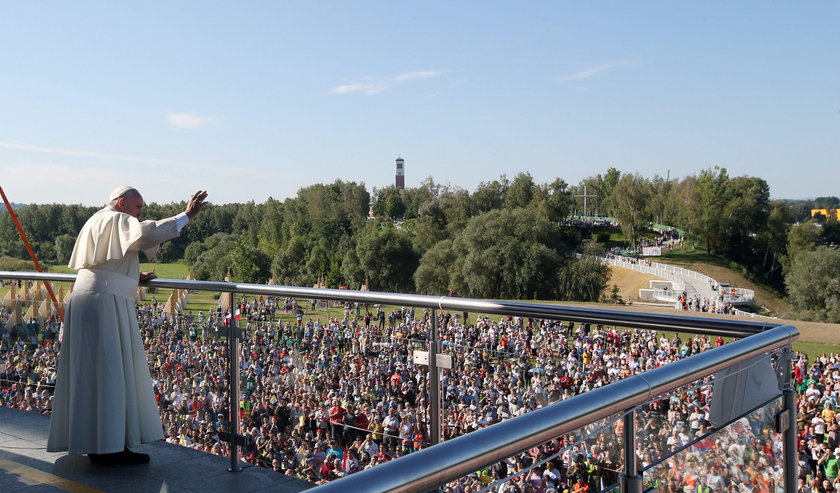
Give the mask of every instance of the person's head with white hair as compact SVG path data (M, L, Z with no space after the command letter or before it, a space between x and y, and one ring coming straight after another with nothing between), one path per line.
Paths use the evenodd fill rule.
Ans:
M145 203L142 196L135 188L128 186L121 186L114 189L109 196L109 201L108 205L119 212L125 213L137 218L141 216Z

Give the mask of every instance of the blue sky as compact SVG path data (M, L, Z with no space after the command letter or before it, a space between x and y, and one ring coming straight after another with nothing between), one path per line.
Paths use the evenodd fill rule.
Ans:
M300 187L339 179L366 183L369 189L392 184L396 156L405 158L406 186L416 186L426 177L472 190L481 182L527 170L540 183L559 177L571 184L614 167L623 171L679 178L717 164L733 175L760 176L769 182L773 199L836 195L840 145L840 2L564 2L428 1L69 2L0 2L0 184L13 202L103 204L111 188L126 183L141 189L148 203L184 200L196 188L208 189L211 201L222 203L294 196Z

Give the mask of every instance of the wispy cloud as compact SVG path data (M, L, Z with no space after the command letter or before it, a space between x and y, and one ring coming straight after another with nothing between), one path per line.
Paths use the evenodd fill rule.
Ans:
M352 83L335 87L331 92L335 94L348 94L358 92L362 92L369 96L385 90L385 86L381 84L372 84Z
M438 76L443 74L445 72L439 71L417 71L415 72L410 72L398 75L393 79L396 81L401 81L430 78Z
M142 162L152 164L199 167L213 167L178 161L167 160L155 158L119 155L87 151L62 149L31 145L7 142L0 142L0 148L4 148L36 152L62 155L86 157L98 159L137 162Z
M640 64L642 62L637 59L622 59L588 67L576 73L571 74L558 77L557 80L562 81L572 81L585 79L610 72L620 68L632 66Z
M202 116L192 112L181 113L171 112L166 114L166 118L169 123L180 128L191 129L199 128L206 125L214 120L214 118Z
M207 171L220 171L227 174L233 169L229 166L207 164L172 160L150 157L123 155L77 150L63 149L0 141L0 148L59 155L73 156L113 161L143 163L149 165L159 165ZM270 176L285 176L280 173L262 170L256 167L244 166L236 170L244 175L261 177Z
M426 79L436 77L446 73L442 71L414 71L387 77L366 77L343 84L332 89L330 93L337 94L341 94L362 93L369 96L391 89L402 83L414 80Z

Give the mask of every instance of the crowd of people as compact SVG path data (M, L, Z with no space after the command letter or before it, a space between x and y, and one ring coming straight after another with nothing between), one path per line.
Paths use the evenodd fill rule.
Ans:
M239 392L242 429L248 443L241 449L245 461L317 483L326 482L429 447L428 367L413 364L412 350L425 347L431 328L430 311L405 307L385 313L380 307L346 304L342 316L321 319L317 311L304 315L302 306L291 299L258 298L243 299L235 309L245 330L240 356L241 388L230 390L227 380L228 350L218 328L229 322L232 313L216 311L174 316L163 313L157 302L139 305L138 315L166 438L169 442L219 455L230 454L225 435L230 429L229 391ZM440 313L438 323L442 351L453 355L454 367L441 373L441 440L453 438L723 344L723 339L602 326L512 317L471 319L470 313ZM781 442L773 432L765 408L718 433L709 421L711 385L701 383L638 408L639 437L636 453L640 467L652 466L645 478L662 491L771 491L780 484ZM497 492L598 491L616 482L623 467L621 440L623 420L617 420L561 437L446 485L445 492L462 493L489 488ZM795 367L800 393L800 452L803 458L802 481L810 491L834 491L840 457L840 429L833 411L840 388L840 357L829 356L811 365L799 354ZM9 314L0 309L0 405L49 413L53 386L60 367L57 320L15 328L4 327ZM680 457L657 461L687 446ZM281 322L280 313L295 313L291 321Z
M728 314L735 314L735 307L730 303L725 302L720 299L710 299L706 297L702 297L698 294L690 295L687 291L683 291L678 298L678 303L682 310L687 311L705 312L709 313Z

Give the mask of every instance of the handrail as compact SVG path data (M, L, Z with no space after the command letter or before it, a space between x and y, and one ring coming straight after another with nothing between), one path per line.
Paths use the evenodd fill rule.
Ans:
M735 337L745 337L783 324L775 322L761 322L647 313L596 308L511 301L492 301L466 298L332 289L283 286L271 286L256 284L189 280L156 279L139 284L147 287L226 292L241 294L276 296L369 303L379 303L435 309L527 317L609 325L628 326L657 330L668 330ZM75 274L0 271L0 279L33 280L60 282L75 282Z
M770 330L669 364L584 393L574 397L456 438L330 483L308 491L321 493L355 491L398 492L424 492L541 444L576 429L646 402L652 398L744 361L754 356L791 344L800 334L793 326L780 326Z

